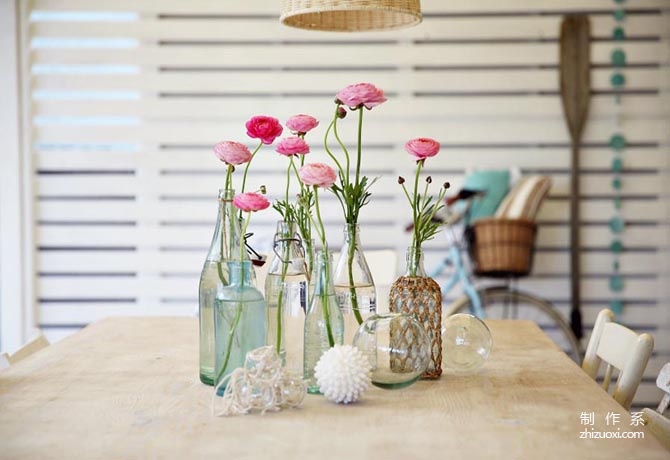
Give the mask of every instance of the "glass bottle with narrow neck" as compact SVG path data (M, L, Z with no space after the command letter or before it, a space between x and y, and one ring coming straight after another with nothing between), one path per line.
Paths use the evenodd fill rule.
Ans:
M332 255L326 250L317 251L313 274L314 278L314 290L306 314L304 328L304 369L303 376L307 383L309 393L319 393L319 388L314 373L314 368L323 353L334 345L343 343L343 319L336 298L332 275Z
M343 315L345 328L345 343L350 343L360 324L370 316L376 313L376 291L373 278L367 263L360 241L360 230L359 225L345 224L344 229L344 242L335 268L334 281L338 304Z
M213 385L215 361L214 349L215 345L214 326L214 305L217 295L223 287L229 284L229 265L225 262L235 258L239 258L241 241L238 215L232 203L235 192L231 189L221 189L218 195L218 213L214 233L206 259L201 273L199 285L199 355L200 379L204 384Z
M389 308L391 312L408 314L415 317L422 325L428 336L430 344L430 361L427 369L421 377L429 379L436 379L441 375L442 349L441 327L442 299L440 286L431 278L427 276L424 269L423 254L420 247L411 246L407 252L407 269L404 276L399 277L392 285L389 295Z
M298 235L295 222L278 221L274 241L274 255L269 266L265 283L265 297L267 306L268 318L267 345L274 347L282 359L287 368L299 371L302 369L302 353L304 324L307 296L307 280L305 255L301 240Z
M251 262L247 260L240 261L227 261L230 282L217 293L214 311L215 347L215 384L217 384L235 369L244 366L246 353L254 349L265 345L266 337L266 306L262 294L254 285L251 274ZM220 395L225 388L225 384L220 387Z

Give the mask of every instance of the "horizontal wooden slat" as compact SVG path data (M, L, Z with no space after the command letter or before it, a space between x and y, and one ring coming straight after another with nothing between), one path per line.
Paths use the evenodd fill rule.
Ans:
M191 0L187 6L181 2L173 0L158 3L144 2L140 4L133 0L121 0L108 4L93 4L85 0L36 0L33 5L35 10L78 11L137 11L169 14L193 14L197 12L204 14L228 13L233 14L277 14L278 8L274 2L252 2L248 4L231 2L224 5L211 2L207 0ZM479 0L475 2L467 0L455 0L447 3L435 0L429 1L424 0L422 7L425 13L448 12L454 13L473 12L497 12L501 13L539 11L571 11L612 10L616 7L601 0L589 0L585 1L577 0L544 0L540 6L535 0L517 0L501 3L495 0ZM662 0L639 0L635 2L635 9L655 9L667 6L666 2Z
M36 49L31 52L32 62L41 64L56 62L63 64L84 64L119 63L149 66L226 66L232 63L239 66L258 65L271 66L284 65L291 60L298 58L313 65L330 66L337 63L341 65L382 66L394 66L401 62L411 62L415 65L433 65L444 63L451 65L468 65L553 64L557 62L558 44L554 43L488 44L464 44L456 46L429 43L411 46L377 45L356 44L356 52L352 54L352 47L340 44L325 44L318 47L298 44L287 46L232 45L216 47L216 53L212 53L213 46L141 47L134 49L107 49L102 55L99 50L83 49ZM665 55L665 48L659 42L626 42L619 47L625 52L630 64L654 62ZM612 44L596 42L592 46L591 59L594 64L609 64Z
M212 145L222 138L235 139L246 139L245 130L243 123L214 122L208 121L186 123L188 122L146 122L139 126L100 126L93 129L83 129L77 126L35 126L34 132L40 142L52 143L97 142L103 141L191 144L195 143ZM366 143L384 143L390 141L388 134L390 129L395 133L394 138L404 141L419 136L432 137L444 143L461 143L473 141L473 129L482 124L474 121L418 121L414 122L389 120L383 122L370 117L366 125ZM539 120L500 120L486 123L487 141L493 143L558 143L567 141L566 127L553 121ZM631 143L641 139L647 142L661 142L668 136L667 120L648 120L642 121L632 120L626 123L626 133ZM611 121L599 120L588 123L584 135L584 142L607 142L612 134L613 130ZM355 131L351 129L340 133L343 140L352 142L355 138Z
M232 94L266 94L270 89L274 92L330 93L335 88L342 88L353 81L361 81L371 77L369 71L362 70L343 73L319 73L316 79L314 71L291 72L291 79L277 79L277 72L260 71L200 72L177 73L173 72L151 74L98 76L84 75L35 75L31 83L42 90L100 91L131 90L146 93L182 93L205 94L209 93ZM433 91L452 92L509 91L528 93L538 91L557 93L559 84L556 69L510 69L481 71L457 70L439 72L440 78L435 78L437 72L418 72L410 80L400 80L391 73L375 74L375 84L391 93L408 91L429 92ZM661 85L667 86L662 80L662 71L657 68L630 69L625 72L627 90L658 90ZM612 69L594 69L592 73L592 88L596 91L611 91Z
M96 153L76 150L60 151L38 151L34 156L34 163L37 170L54 171L101 171L110 170L115 171L132 169L141 164L151 164L160 160L162 171L197 171L223 175L223 165L212 155L211 146L205 145L199 149L177 149L166 151L152 151L147 149L137 153L125 153L121 152L106 156L105 161L101 162ZM561 148L544 146L483 148L476 149L460 147L444 147L441 154L448 157L450 169L485 168L509 168L509 158L514 158L514 166L528 170L538 170L547 169L568 171L570 162L569 146ZM643 148L630 147L626 149L624 165L625 170L660 170L668 166L668 155L665 147ZM580 149L581 165L584 170L610 170L612 157L610 148L585 146ZM401 150L400 146L373 150L365 148L365 168L373 170L382 169L389 166L388 155ZM263 169L271 166L279 169L285 167L286 159L269 154L264 156ZM323 152L320 148L312 143L312 152ZM251 168L252 175L258 165L254 163ZM321 138L317 137L317 142L321 142Z
M313 40L315 35L281 25L275 18L261 18L253 21L254 28L236 18L199 18L196 28L193 21L167 18L163 19L146 18L139 22L119 22L112 28L101 28L98 23L82 22L32 22L31 27L32 36L61 38L80 37L132 37L144 40L213 40L236 41L242 37L246 40ZM522 38L557 39L561 17L555 16L530 16L468 17L425 17L421 26L392 32L378 32L339 34L318 34L320 38L332 41L358 41L428 39L518 39ZM626 20L625 28L628 36L649 36L661 31L663 23L659 16L630 14ZM612 38L612 16L603 15L591 17L592 37Z
M294 97L286 99L278 95L274 97L209 97L157 98L155 94L148 94L135 101L119 100L104 100L93 103L89 100L68 100L65 105L62 100L33 100L34 115L54 116L95 117L118 116L138 116L156 120L174 119L187 121L215 119L219 121L244 121L254 114L270 114L282 120L297 113L310 113L325 123L330 121L330 97ZM482 97L451 95L417 97L406 103L393 96L389 97L389 103L379 107L366 119L407 118L423 119L439 117L445 120L469 120L476 121L506 119L513 117L520 120L549 120L561 124L563 112L559 96L519 95L489 95ZM620 106L612 95L597 95L591 98L590 120L612 120L615 113L621 110L623 122L640 118L668 117L667 108L658 104L658 95L622 95ZM334 98L337 89L333 89L331 93ZM365 79L374 83L374 77Z

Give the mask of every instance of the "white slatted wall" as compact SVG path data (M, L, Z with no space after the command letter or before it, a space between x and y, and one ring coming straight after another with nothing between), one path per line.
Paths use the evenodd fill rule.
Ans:
M427 164L433 177L459 184L467 167L520 167L524 173L550 173L555 184L542 212L534 276L521 282L522 287L547 297L566 314L569 302L568 245L569 141L562 117L557 72L560 15L570 11L588 11L592 20L593 98L582 150L582 291L586 325L591 326L596 314L612 298L607 285L613 259L608 249L612 237L606 223L613 214L608 138L619 129L627 135L622 212L627 224L621 265L625 280L623 324L655 334L657 346L637 403L656 403L653 377L670 355L667 277L669 117L668 112L669 0L628 1L625 28L628 38L621 46L628 56L621 128L616 128L615 101L610 84L614 1L608 0L423 1L424 24L410 30L369 34L327 34L286 29L277 22L278 1L129 1L35 0L26 15L29 44L26 67L31 72L30 103L32 126L29 132L34 173L35 259L37 316L41 327L55 338L106 315L191 314L197 302L197 279L213 227L216 193L225 172L210 152L212 144L225 138L247 142L243 123L254 114L270 114L283 120L296 113L309 113L322 120L321 129L312 137L312 160L326 159L319 147L336 91L350 82L371 81L386 90L390 101L366 114L364 172L383 177L375 186L373 202L362 215L366 248L395 248L403 255L408 238L401 230L410 215L399 195L397 174L410 175L413 167L401 146L409 137L430 136L442 141L442 154ZM267 148L252 169L251 186L266 184L272 197L281 195L285 161ZM267 248L276 214L268 212L255 217L256 244ZM328 199L325 213L332 245L340 244L341 218L333 198ZM442 239L430 245L427 267L441 257ZM341 130L353 134L354 118L345 120Z

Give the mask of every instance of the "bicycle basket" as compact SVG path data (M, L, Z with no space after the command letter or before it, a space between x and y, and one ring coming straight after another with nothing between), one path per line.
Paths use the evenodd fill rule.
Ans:
M512 219L490 218L476 221L473 225L472 240L470 244L471 256L475 266L475 273L480 276L497 277L515 277L528 275L532 267L532 260L537 226L533 221L524 219Z

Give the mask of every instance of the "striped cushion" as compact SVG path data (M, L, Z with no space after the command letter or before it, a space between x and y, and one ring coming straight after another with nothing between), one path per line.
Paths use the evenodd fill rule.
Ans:
M546 176L535 175L521 178L507 195L496 211L495 217L509 219L522 219L535 220L541 204L544 198L548 193L551 186L551 179Z

